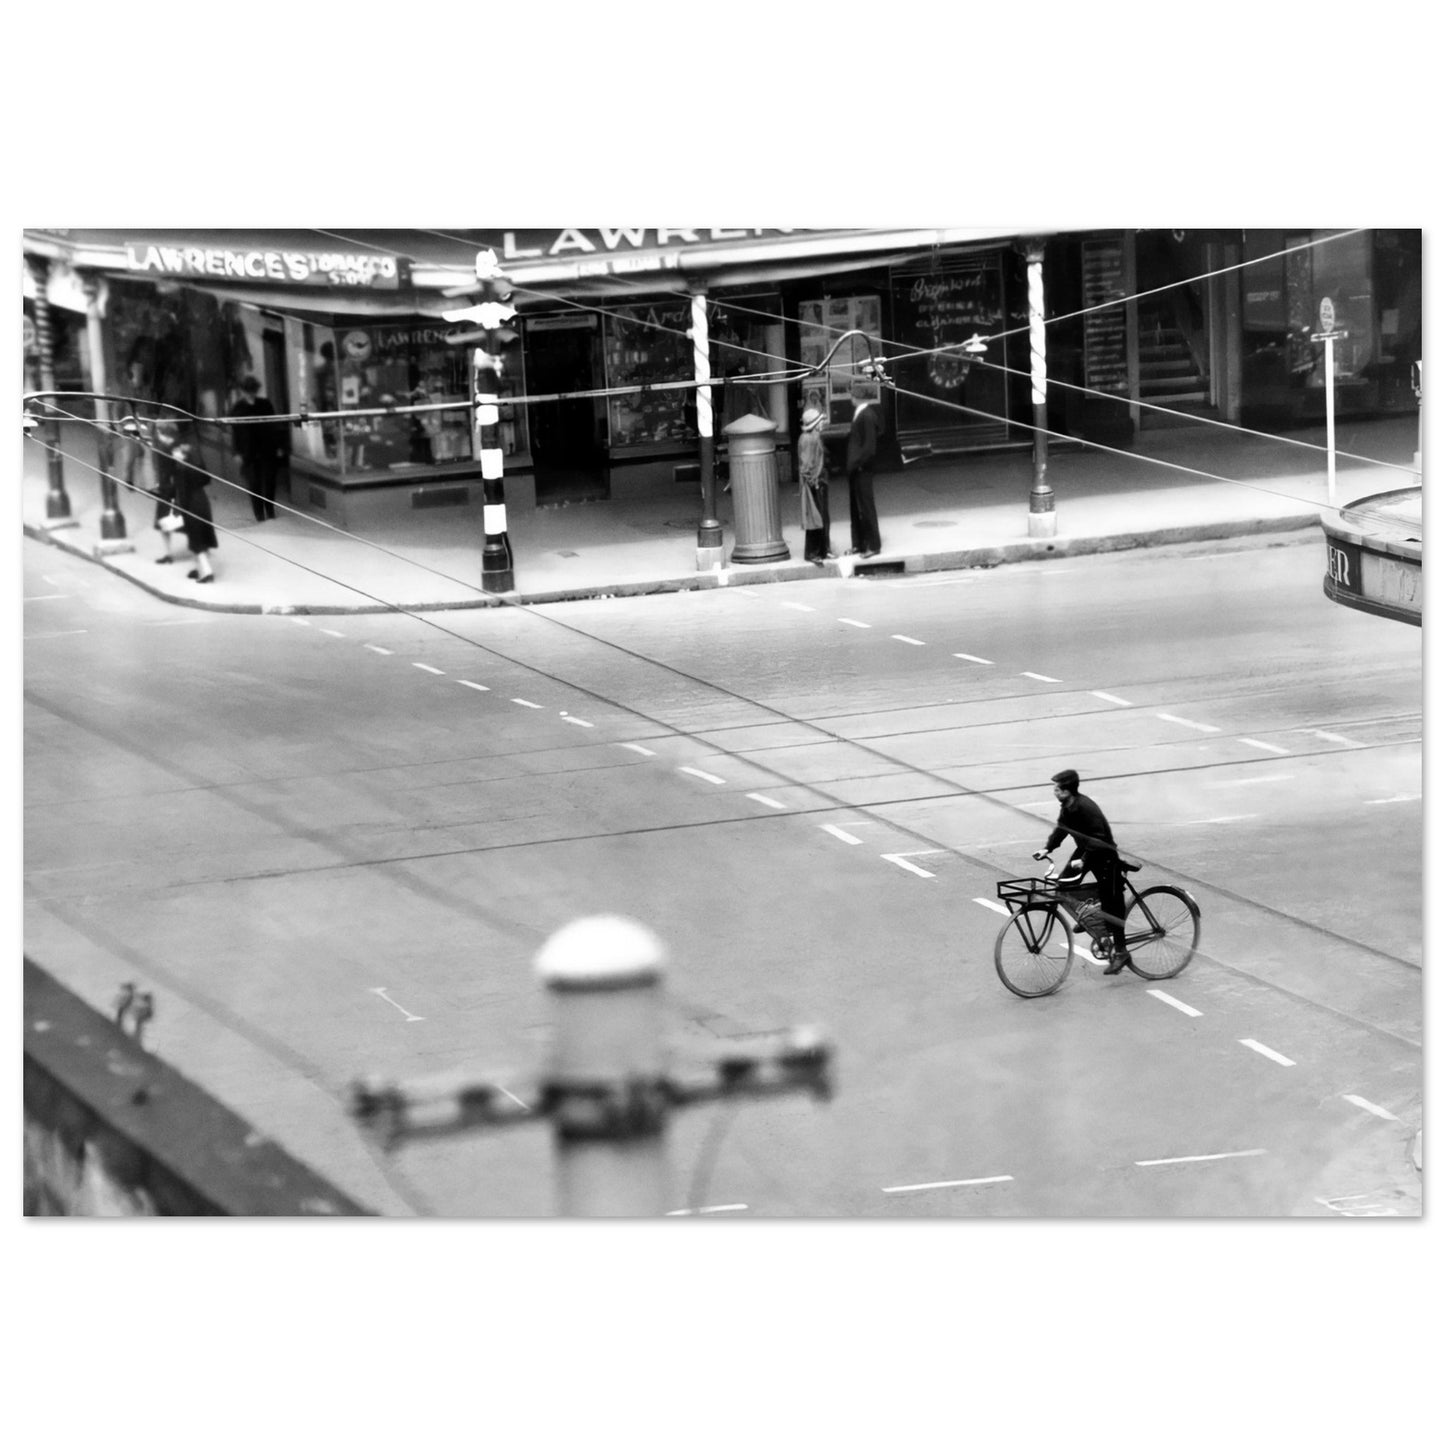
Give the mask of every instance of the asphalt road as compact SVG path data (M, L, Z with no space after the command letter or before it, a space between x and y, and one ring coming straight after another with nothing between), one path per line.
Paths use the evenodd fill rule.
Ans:
M383 1161L345 1115L347 1085L360 1074L526 1077L542 1059L550 1020L532 960L553 930L589 912L639 917L670 946L669 997L677 1049L796 1023L823 1024L838 1047L838 1094L827 1106L800 1098L679 1112L669 1137L675 1208L735 1217L1192 1217L1419 1213L1421 1189L1409 1155L1422 1110L1421 633L1333 606L1321 596L1319 545L1214 544L963 573L751 587L510 611L306 618L212 615L164 605L87 563L25 541L25 942L27 953L102 1008L127 979L156 991L156 1049L375 1209L455 1215L547 1215L555 1207L550 1142L541 1125L415 1146ZM1204 910L1202 951L1182 976L1158 987L1081 961L1057 996L1025 1002L1004 991L992 969L997 879L1028 873L1055 814L1048 775L1074 765L1149 881L1185 886Z

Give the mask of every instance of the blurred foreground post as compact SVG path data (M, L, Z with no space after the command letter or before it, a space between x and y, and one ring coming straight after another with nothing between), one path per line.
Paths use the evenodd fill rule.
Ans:
M672 1109L730 1097L761 1097L802 1090L826 1100L831 1090L832 1049L815 1029L798 1028L722 1042L708 1053L674 1063L665 1033L663 999L664 945L645 925L615 915L578 919L552 936L537 955L537 969L551 997L554 1023L551 1051L541 1079L525 1083L450 1078L405 1084L371 1080L353 1085L352 1112L363 1124L378 1131L387 1145L550 1117L553 1125L557 1166L557 1214L567 1217L657 1218L668 1212L666 1128Z

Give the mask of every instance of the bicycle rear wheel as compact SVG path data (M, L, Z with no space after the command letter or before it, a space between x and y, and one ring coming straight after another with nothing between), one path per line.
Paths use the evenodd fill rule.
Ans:
M1072 942L1070 930L1057 909L1049 904L1029 904L1019 909L1000 931L995 944L995 965L999 978L1010 991L1023 998L1035 998L1053 993L1061 986L1069 971L1072 959Z
M1183 890L1168 885L1149 888L1136 895L1126 915L1125 929L1132 971L1148 980L1164 980L1178 975L1191 959L1197 947L1201 929L1200 910L1194 900Z

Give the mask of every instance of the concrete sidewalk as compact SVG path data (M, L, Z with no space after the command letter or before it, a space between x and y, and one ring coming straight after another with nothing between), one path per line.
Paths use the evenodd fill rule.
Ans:
M186 565L160 566L153 500L120 489L129 551L100 540L100 496L93 427L68 422L60 445L73 525L56 528L46 522L46 455L35 436L25 438L21 497L24 532L101 564L158 597L214 611L324 613L411 611L548 602L852 574L854 558L819 566L804 562L795 486L782 488L783 536L794 560L698 572L695 557L700 495L696 484L672 484L622 500L508 513L516 592L499 596L481 591L481 507L406 512L361 534L346 533L313 514L287 511L283 493L275 520L257 524L241 489L217 480L209 486L220 545L213 556L217 582L202 589L186 578ZM1068 445L1050 455L1047 477L1056 494L1057 535L1047 540L1028 537L1031 458L1025 450L925 462L878 476L876 490L884 550L857 573L967 568L1191 541L1313 529L1327 504L1323 426L1291 433L1287 439L1243 435L1216 426L1194 425L1143 432L1139 446L1126 456ZM1419 423L1414 416L1336 425L1336 450L1371 460L1337 459L1336 507L1372 494L1412 485ZM836 477L831 483L832 542L839 553L849 546L847 484ZM725 557L732 549L730 497L720 496Z

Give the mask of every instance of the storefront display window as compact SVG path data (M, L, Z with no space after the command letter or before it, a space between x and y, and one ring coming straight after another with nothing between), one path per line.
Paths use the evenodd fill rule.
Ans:
M608 387L614 388L634 384L684 380L693 375L690 302L620 307L606 317L605 350ZM688 387L665 391L632 393L609 398L610 443L614 452L659 447L674 448L697 437L694 396Z
M448 345L449 328L433 323L331 328L291 319L286 322L289 378L293 396L304 398L311 412L360 411L382 406L456 402L455 409L404 415L344 417L302 427L294 443L295 453L318 467L349 477L378 472L393 473L473 463L470 345ZM503 404L499 409L503 455L514 456L526 449L525 420L514 408ZM502 383L502 395L518 394L522 382L520 351L513 343Z
M804 388L804 404L824 408L829 428L847 427L852 420L855 392L861 386L866 392L868 384L861 383L859 365L869 359L871 342L872 356L882 358L880 299L876 294L801 302L799 309L800 359L805 366L820 366L835 343L849 331L863 332L866 336L852 336L833 353L826 374L809 380Z

